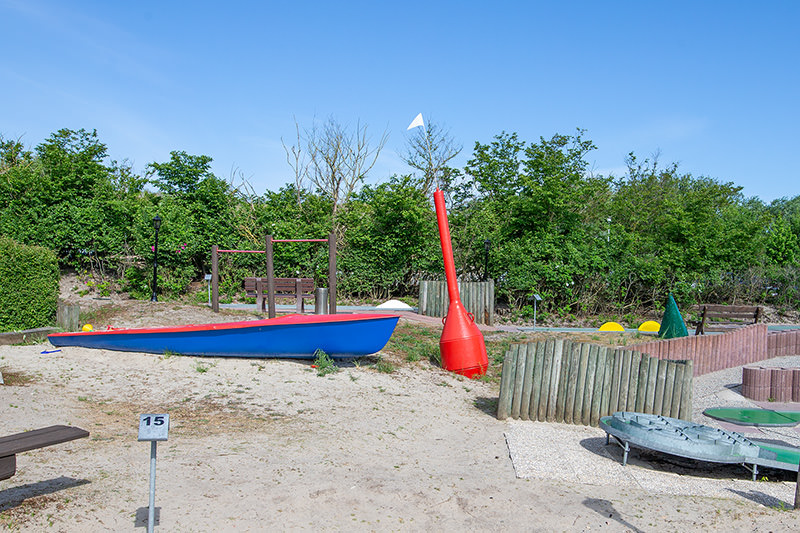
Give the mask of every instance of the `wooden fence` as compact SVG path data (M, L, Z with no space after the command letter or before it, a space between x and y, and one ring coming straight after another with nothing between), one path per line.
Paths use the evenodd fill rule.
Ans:
M473 314L476 323L494 325L494 280L483 282L458 282L458 286L461 300L467 311ZM449 305L449 298L446 281L420 281L419 288L419 313L423 315L441 317L446 316Z
M770 332L767 338L767 358L795 355L800 355L800 329L795 330L789 330Z
M657 340L633 346L634 349L660 359L688 359L694 361L694 374L698 376L719 370L743 365L763 360L773 356L769 355L767 325L763 324L753 324L726 333L709 335L692 336L663 340Z
M635 411L691 420L692 410L693 361L666 361L629 349L617 349L559 339L551 340L513 345L506 353L503 364L497 416L500 420L509 417L530 420L558 422L597 426L600 418L618 411Z

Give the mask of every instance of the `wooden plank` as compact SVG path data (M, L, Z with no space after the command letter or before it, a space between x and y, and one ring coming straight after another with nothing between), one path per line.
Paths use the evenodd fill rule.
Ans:
M559 388L561 383L560 381L562 369L562 362L564 343L564 339L556 339L554 343L553 359L551 369L550 388L548 398L547 408L545 417L546 421L551 422L555 419Z
M531 343L526 343L520 347L520 353L519 357L522 357L522 350L525 349L525 373L523 378L522 399L520 409L520 418L523 420L529 420L529 413L531 402L531 395L533 383L533 373L535 354L535 344Z
M658 365L656 380L655 394L653 406L653 414L662 414L662 409L664 397L664 388L665 384L667 367L668 361L666 360L660 359Z
M623 348L618 348L614 351L613 358L613 364L611 380L611 394L609 400L609 411L612 413L618 410L621 371L623 356Z
M626 404L626 409L629 411L635 411L636 402L637 400L636 395L638 391L638 383L640 367L642 356L641 352L632 351L631 356L630 376L628 388L628 396Z
M612 414L610 407L612 385L615 356L614 357L615 351L609 348L606 351L603 363L604 365L603 381L601 394L600 417Z
M688 421L692 421L693 407L693 368L694 362L691 360L687 360L684 367L682 393L678 418Z
M574 424L582 424L583 403L587 369L589 356L590 345L583 342L580 346L580 351L578 371L575 394L573 413L572 419Z
M647 386L647 379L651 357L647 354L641 354L637 384L636 397L634 410L637 412L644 412L644 406L646 398Z
M568 365L566 389L564 404L564 422L569 424L573 423L573 416L579 367L581 343L573 343L570 349Z
M607 347L597 347L596 364L590 411L590 426L598 426L601 409L602 400L603 382L605 378L605 366L606 356L608 349Z
M549 399L549 392L551 384L551 377L555 343L554 339L548 339L546 343L543 368L542 372L541 389L540 401L538 406L537 421L546 421L547 403Z
M643 412L650 414L654 414L654 408L656 389L657 375L659 363L658 359L654 357L650 357L648 367L645 402L644 403Z
M670 416L675 377L676 364L672 361L668 361L666 369L662 407L660 414L664 416Z
M541 400L542 378L543 371L544 357L546 346L546 341L538 341L536 345L535 365L533 373L533 386L532 390L529 417L530 420L537 420L539 408L539 404Z
M502 420L507 419L511 411L513 395L514 374L516 369L516 360L518 356L519 348L519 344L513 344L508 349L504 357L501 374L501 380L498 404L497 419Z
M490 318L489 325L494 325L495 298L495 290L494 281L490 279L489 292L489 316Z
M16 472L16 455L10 455L5 457L0 457L0 480L8 479L13 476Z
M522 399L523 382L525 369L526 359L525 349L524 345L520 345L516 361L516 366L514 375L513 396L511 413L511 417L516 419L520 417L520 410Z
M581 413L581 421L583 425L591 425L591 416L592 398L594 387L594 383L596 378L598 354L599 346L595 345L590 345L587 370L585 380L583 401Z
M670 411L670 417L675 418L679 418L681 399L683 392L683 377L685 369L685 365L681 362L675 361L673 365L675 369L674 377L674 381Z
M628 390L630 378L631 354L632 354L631 350L622 350L622 363L619 383L619 396L617 408L618 411L626 411L627 409Z
M54 425L40 429L14 434L0 438L0 457L8 456L35 449L62 443L80 438L88 437L90 433L78 427L58 425Z
M560 374L556 399L556 407L554 417L554 422L561 422L565 421L565 414L566 396L568 387L569 373L572 351L572 342L564 339L562 349Z

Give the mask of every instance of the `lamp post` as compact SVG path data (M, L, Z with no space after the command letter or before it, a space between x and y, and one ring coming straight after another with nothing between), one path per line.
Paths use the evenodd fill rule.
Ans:
M541 296L538 293L533 295L534 307L534 312L533 329L535 332L536 328L537 306L538 302L542 300Z
M484 244L485 257L484 272L483 281L488 281L489 277L488 271L489 251L490 253L491 242L489 239L485 239Z
M152 302L157 302L157 270L158 248L158 233L161 226L162 219L157 213L153 220L153 224L155 231L154 258L154 264L153 279L151 299Z

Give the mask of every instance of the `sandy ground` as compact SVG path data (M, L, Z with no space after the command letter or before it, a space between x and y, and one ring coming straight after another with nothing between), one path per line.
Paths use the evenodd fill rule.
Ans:
M634 451L629 466L620 465L621 449L605 445L604 433L597 428L496 420L497 384L467 380L418 361L387 375L365 365L346 364L339 372L320 378L309 362L164 356L72 348L45 355L51 345L0 346L0 370L29 376L29 383L0 385L0 436L54 424L76 425L91 432L91 437L18 455L18 474L0 483L0 528L25 531L143 531L148 505L150 443L137 442L139 413L170 413L169 440L158 445L156 505L158 509L157 531L268 531L273 530L394 531L486 530L495 531L800 531L800 511L792 511L795 476L769 472L770 481L751 482L748 472L736 467L699 470ZM123 326L164 325L232 319L199 309L164 303L138 303ZM717 402L712 389L696 392L697 402Z

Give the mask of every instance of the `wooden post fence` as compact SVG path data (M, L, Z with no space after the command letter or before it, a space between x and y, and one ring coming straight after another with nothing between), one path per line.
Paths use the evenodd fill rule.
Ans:
M497 415L499 419L512 418L537 421L559 422L597 426L600 418L618 411L635 411L691 420L692 408L693 364L692 360L662 360L633 350L621 348L616 349L559 339L512 345L507 352L503 362Z
M490 280L483 282L457 282L462 302L467 311L473 314L476 324L494 325L494 280ZM419 313L426 316L445 317L449 306L449 298L446 281L433 281L421 280L419 286Z

